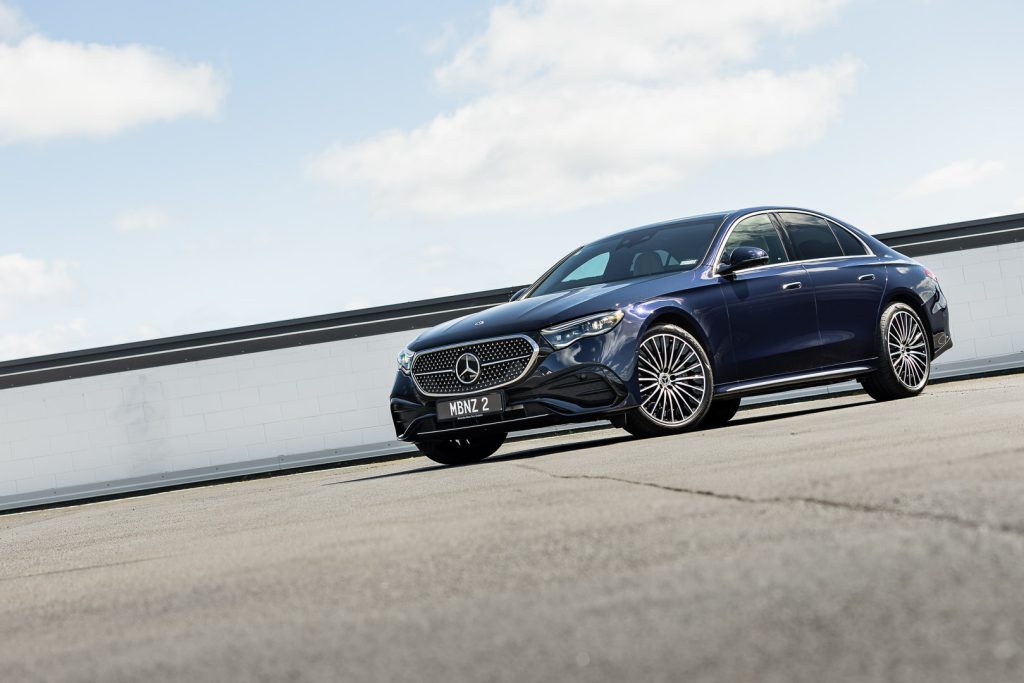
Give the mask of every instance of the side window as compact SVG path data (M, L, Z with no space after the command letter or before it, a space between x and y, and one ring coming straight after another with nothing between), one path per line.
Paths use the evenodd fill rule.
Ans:
M865 247L852 233L841 226L829 221L834 234L839 242L844 254L848 256L856 256L868 254Z
M784 223L798 260L838 257L845 255L836 237L826 221L820 218L806 214L788 213L780 213L779 215Z
M767 214L760 214L745 219L736 224L729 236L722 254L724 262L728 262L733 250L741 246L759 247L769 254L769 263L780 263L788 260L784 246L775 226Z
M588 279L603 275L607 267L610 255L609 252L604 252L591 258L579 266L563 279L563 282Z

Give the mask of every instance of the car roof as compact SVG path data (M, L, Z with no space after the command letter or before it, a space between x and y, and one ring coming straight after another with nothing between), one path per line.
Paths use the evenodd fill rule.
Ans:
M801 207L781 205L761 205L723 211L713 212L676 218L626 229L611 234L606 237L615 237L630 233L692 220L703 219L717 219L721 221L730 221L746 214L764 211L790 211L807 212L823 216L840 223L846 223L824 212Z
M702 219L716 219L720 222L736 212L727 211L725 212L715 212L690 216L675 218L639 226L618 231L601 238L598 241L626 235L633 233L670 225L686 221Z

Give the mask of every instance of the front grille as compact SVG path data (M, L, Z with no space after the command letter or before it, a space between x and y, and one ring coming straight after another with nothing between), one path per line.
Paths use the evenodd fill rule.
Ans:
M415 355L412 368L412 375L421 392L428 395L453 395L473 393L510 384L520 379L529 369L538 352L538 346L527 337L519 335L485 340L420 352ZM466 352L475 355L480 362L480 375L471 383L465 384L456 377L456 363Z

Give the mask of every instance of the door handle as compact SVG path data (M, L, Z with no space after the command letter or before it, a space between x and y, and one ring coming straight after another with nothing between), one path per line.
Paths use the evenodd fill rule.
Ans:
M802 283L798 281L799 282L794 282L783 284L782 289L785 290L793 290L802 288Z
M873 274L866 274L858 277L858 281L871 281L875 280L875 275Z

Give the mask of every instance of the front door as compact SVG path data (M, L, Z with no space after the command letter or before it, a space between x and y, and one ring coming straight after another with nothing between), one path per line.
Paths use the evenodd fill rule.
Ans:
M719 378L723 382L742 381L812 370L820 366L818 350L821 343L817 325L814 288L807 272L801 265L793 263L769 214L759 214L744 219L733 228L722 254L723 260L727 262L733 249L739 246L751 246L765 249L771 262L767 265L736 272L733 278L723 280L721 287L727 303L731 332L731 348L733 360L733 376Z

